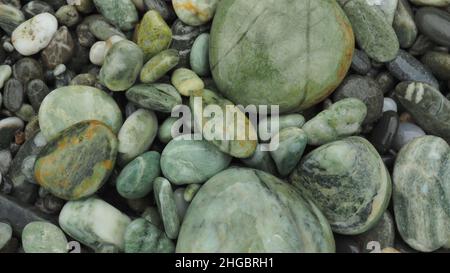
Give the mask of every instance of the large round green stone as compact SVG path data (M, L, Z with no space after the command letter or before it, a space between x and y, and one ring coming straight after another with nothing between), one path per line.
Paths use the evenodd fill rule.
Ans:
M350 23L338 4L333 0L222 0L218 6L211 30L210 53L210 65L215 82L222 93L236 104L280 105L280 112L286 112L305 109L319 102L333 92L343 79L351 63L354 46L354 37Z

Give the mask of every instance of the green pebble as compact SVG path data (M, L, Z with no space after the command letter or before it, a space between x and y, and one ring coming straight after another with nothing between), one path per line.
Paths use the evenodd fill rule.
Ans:
M89 30L98 40L105 41L109 39L112 36L116 35L125 38L125 36L122 32L111 25L102 18L98 18L91 21L88 26L89 26Z
M191 202L198 191L201 187L201 184L190 184L185 188L184 195L184 200L187 202Z
M205 24L213 18L216 8L220 0L173 0L172 2L174 10L180 20L186 24L192 26L197 26Z
M161 177L157 177L154 182L154 188L155 200L163 222L165 232L170 239L176 239L178 236L180 225L180 220L178 215L173 191L170 182L166 179Z
M125 234L125 253L173 253L175 250L175 246L173 242L168 238L166 234L157 227L151 223L142 218L138 218L132 222L127 228Z
M67 246L67 240L62 230L58 227L50 223L46 222L31 222L24 227L22 234L22 245L25 253L65 253L68 251Z
M140 73L140 78L141 82L146 83L154 83L165 75L173 68L178 65L180 58L178 51L174 49L168 49L159 53L150 59L143 67Z
M0 223L0 251L6 246L11 239L12 237L12 228L9 224L1 222ZM0 176L1 178L1 173Z
M122 197L129 199L137 199L145 196L152 191L154 179L160 175L160 154L157 152L151 151L153 152L147 152L136 158L124 167L117 179L116 186L117 190Z
M248 167L264 171L265 172L275 175L277 175L277 168L270 154L270 149L270 145L266 144L258 144L257 148L253 155L247 158L244 158L240 160ZM265 146L263 150L263 145L267 145L269 146Z
M180 118L170 117L166 119L159 128L158 133L158 138L163 144L167 144L168 143L173 139L172 132L172 128L175 123L179 120L179 119Z
M149 222L155 226L159 228L162 227L162 221L157 208L155 207L147 207L142 214L141 217L145 219Z
M209 51L209 39L210 35L207 33L203 33L196 38L192 47L190 54L190 61L191 69L195 72L200 76L207 76L210 74Z
M171 29L164 20L159 13L155 10L150 10L146 12L136 30L136 39L137 43L144 53L145 60L149 60L151 58L169 47L171 43L172 39L172 33Z
M204 88L204 83L194 71L184 68L179 68L173 72L171 80L172 84L176 87L180 94L184 96L190 96L200 94Z
M132 30L138 21L139 16L134 3L130 0L116 0L112 1L98 0L93 0L94 3L98 11L113 24L125 31Z
M305 118L300 114L288 114L286 115L282 115L278 117L278 132L279 131L286 128L293 127L302 128L305 123ZM273 123L277 122L277 120L273 120L273 122L271 116L263 120L261 120L258 124L258 130L259 138L264 142L269 140L277 131L275 131L275 133L269 134L273 131L271 127ZM260 132L262 131L268 134L263 137Z
M127 91L126 94L127 99L146 109L167 113L171 113L174 107L182 104L182 99L180 95L177 91L172 85L168 84L160 83L155 84L139 84L134 86Z
M15 115L23 120L27 122L31 121L36 115L36 113L33 107L29 104L24 103L16 113L15 111Z

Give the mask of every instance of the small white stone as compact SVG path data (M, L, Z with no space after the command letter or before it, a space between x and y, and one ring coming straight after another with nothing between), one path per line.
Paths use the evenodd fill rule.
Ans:
M383 111L384 112L391 111L393 111L397 112L398 110L398 108L397 104L393 99L389 98L384 98Z
M107 49L106 46L106 42L102 41L98 41L91 47L89 55L89 58L92 64L99 65L99 66L103 65Z
M53 71L53 75L55 76L58 76L65 72L67 68L66 67L64 64L61 64L57 65Z
M41 50L48 46L54 34L56 33L58 24L56 17L49 13L41 13L26 21L21 24L13 31L12 36L12 42L15 48L21 55L28 56L38 53Z

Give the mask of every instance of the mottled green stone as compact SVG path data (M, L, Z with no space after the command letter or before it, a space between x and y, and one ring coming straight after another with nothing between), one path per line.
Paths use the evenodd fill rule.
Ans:
M160 83L154 84L140 84L136 85L131 88L126 92L126 96L128 100L133 102L142 107L147 109L161 112L170 113L176 105L182 105L182 99L180 95L177 91L172 85L168 84Z
M168 238L172 239L176 239L178 236L180 225L180 220L177 211L176 205L172 188L170 183L166 178L159 177L154 180L154 188L155 200L163 222L165 232Z
M190 184L185 188L184 195L184 200L187 202L191 202L198 191L201 187L201 184Z
M62 230L58 227L48 222L31 222L24 227L22 234L22 245L25 253L66 253L68 249L67 248L67 240Z
M293 127L302 128L306 121L305 120L304 116L300 114L288 114L286 115L282 115L278 117L278 119L273 120L270 116L265 119L259 121L258 124L258 135L262 142L263 141L268 141L273 135L277 133L277 131L272 132L272 123L276 124L277 121L278 123L278 131L282 131L281 130L286 128ZM261 131L265 132L269 135L263 137L271 137L268 139L262 139ZM269 134L272 133L272 135Z
M143 154L135 159L125 166L125 167L121 172L117 179L116 186L117 190L122 197L129 199L137 199L145 196L152 191L154 179L160 175L160 153L152 151Z
M164 121L159 128L158 133L158 138L160 141L161 142L165 144L169 143L173 138L172 135L172 129L173 125L180 119L174 117L170 117L165 120Z
M214 15L219 0L173 0L172 2L174 10L180 20L184 22L185 24L193 26L197 26L202 25L208 22Z
M76 200L94 194L107 180L114 167L117 153L118 142L116 137L112 131L102 123L97 121L85 121L74 125L63 131L56 137L50 141L40 152L37 157L34 168L35 179L42 186L56 196L66 200Z
M131 87L135 82L143 65L143 51L134 43L127 40L123 40L114 44L108 51L99 75L100 82L112 91L124 91Z
M415 139L404 146L398 155L395 165L393 175L394 188L393 189L393 195L395 218L398 230L404 241L413 248L420 251L430 252L436 250L441 247L450 245L450 204L448 201L450 198L450 146L443 139L433 136L425 136Z
M127 228L125 234L125 253L172 253L175 251L175 247L174 243L170 240L164 232L151 223L142 218L138 218L132 222Z
M361 100L354 98L348 98L339 101L310 120L303 126L303 129L306 133L308 137L308 144L313 145L320 145L341 139L353 135L358 134L361 130L361 126L367 115L367 107Z
M155 226L159 228L162 227L162 221L157 208L155 207L147 207L142 214L141 217L145 219L149 222Z
M146 61L162 51L166 49L170 46L172 39L172 33L171 29L164 20L159 13L155 10L150 10L146 12L136 29L136 39L137 43L144 53Z
M124 235L127 227L131 221L128 216L122 213L114 207L102 200L92 196L91 198L67 202L61 211L59 217L59 226L70 236L81 243L95 250L101 249L105 245L111 244L120 250L124 250Z
M12 226L7 223L0 222L0 251L6 246L11 239L12 237Z
M350 137L345 139L320 146L304 157L290 177L291 182L313 201L326 216L334 232L341 234L352 235L363 233L375 225L387 208L391 195L391 182L389 174L380 156L372 145L362 137Z
M266 143L267 144L258 144L258 145L253 155L247 158L241 159L241 160L247 167L256 169L275 175L277 175L277 168L275 163L271 156L270 151L270 145ZM267 145L268 146L263 146L263 145Z
M346 16L336 1L322 0L264 0L228 0L219 2L211 29L210 48L210 60L212 75L219 89L225 96L236 104L249 105L279 105L282 113L306 109L320 102L335 90L345 76L350 66L354 48L354 38L351 26Z
M316 206L302 195L297 189L277 178L264 172L245 168L231 168L216 175L203 185L191 203L183 222L177 244L176 251L180 253L203 252L261 253L266 252L334 252L335 248L333 236L330 227L325 218Z
M133 29L135 25L138 21L138 13L135 6L131 0L116 0L112 1L98 0L93 0L94 3L98 11L113 24L125 31Z
M189 96L196 95L200 94L205 86L204 83L194 71L184 68L179 68L173 72L171 79L172 84L177 88L181 95L185 96Z
M207 76L210 74L209 51L209 41L210 37L209 33L203 33L196 38L192 47L190 54L190 61L191 69L199 75L202 76Z
M74 124L84 120L97 120L102 122L109 126L116 134L122 125L122 114L120 109L114 100L104 92L96 88L85 86L67 86L55 90L46 96L39 109L39 123L41 130L45 137L49 140L57 135L58 133Z
M125 38L125 35L119 30L114 27L104 20L104 18L100 17L100 18L90 21L88 25L89 26L89 30L98 40L105 41L109 39L112 36L116 35Z
M220 151L216 146L205 140L194 140L195 135L190 135L193 139L188 139L183 135L177 137L168 143L162 152L161 161L161 171L168 180L177 185L198 183L202 183L229 166L231 160L230 156Z
M168 49L161 52L155 56L150 59L143 67L140 74L140 78L141 82L146 83L152 83L156 81L165 75L179 63L180 57L178 51L174 49Z

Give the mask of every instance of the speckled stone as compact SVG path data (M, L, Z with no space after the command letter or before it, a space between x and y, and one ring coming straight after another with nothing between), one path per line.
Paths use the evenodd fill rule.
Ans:
M446 200L450 198L448 189L450 184L450 147L443 139L433 136L425 136L416 139L410 142L402 149L398 155L394 169L393 178L394 186L393 190L394 210L398 230L403 239L408 245L417 250L428 252L436 250L443 246L448 246L450 235L450 218L448 212L450 208L449 204Z
M180 59L178 51L173 49L168 49L161 52L150 59L143 67L140 74L140 78L141 82L146 83L152 83L156 81L162 77L179 63L179 59Z
M363 233L373 227L378 221L388 206L391 195L391 182L389 174L381 158L373 146L366 139L359 137L351 137L321 146L305 156L290 177L291 182L316 203L327 218L334 232L341 234L352 235Z
M138 20L138 13L135 6L131 0L121 0L111 1L97 0L93 0L94 3L98 11L113 24L125 31L133 29Z
M141 84L135 85L126 92L127 99L146 109L162 112L169 113L172 111L175 106L182 104L182 99L180 95L177 91L172 85L168 84L160 83L154 84Z
M24 89L22 83L18 80L12 78L7 81L6 82L3 89L3 106L7 109L13 112L15 112L19 110L22 105L24 98Z
M163 222L165 232L168 238L173 239L177 239L180 227L180 220L177 211L172 188L170 182L166 179L161 177L157 177L154 182L154 188L155 200Z
M352 135L357 134L361 131L361 126L367 114L367 107L361 100L354 98L347 98L334 103L331 107L321 112L316 116L305 124L303 128L308 137L308 144L313 145L320 145L347 137Z
M118 142L116 137L110 129L102 123L97 121L84 121L76 124L63 131L56 137L49 142L41 151L37 157L34 169L36 181L43 187L59 198L67 200L76 200L94 194L106 181L114 168L117 152Z
M137 199L145 196L152 191L154 179L160 175L160 154L157 152L151 151L153 152L147 152L136 158L128 164L125 167L117 178L116 185L117 190L122 197L129 199Z
M179 68L173 72L171 79L172 84L176 87L180 94L184 96L190 96L200 94L205 86L203 81L200 78L194 71L184 68Z
M131 220L124 214L114 207L102 200L94 197L82 200L66 202L59 216L59 225L67 234L76 240L95 250L101 248L102 245L110 244L116 247L120 250L124 250L124 239L125 231Z
M162 152L161 161L161 169L164 176L174 184L179 185L197 183L202 183L204 182L219 172L227 168L232 158L219 150L216 146L205 140L186 140L184 135L177 137L168 143Z
M334 252L335 248L333 236L330 227L325 218L315 205L301 194L297 189L273 176L264 172L245 168L231 168L216 175L203 185L191 203L182 225L176 248L177 253L196 252L215 252L251 253L274 252Z
M210 46L210 60L212 75L219 89L225 96L236 104L249 105L279 105L281 113L309 108L323 100L339 85L350 67L354 46L354 38L352 28L343 11L335 1L318 0L314 1L300 0L296 1L284 0L261 1L257 0L240 0L238 1L221 1L218 6L211 31Z
M136 29L136 39L137 43L144 53L146 61L162 51L166 49L170 46L172 39L172 32L170 28L158 12L154 10L149 10L143 17L140 23Z
M301 129L294 127L290 127L282 130L276 135L272 138L271 142L272 150L269 152L274 161L281 176L287 176L296 166L300 160L308 142L306 133Z
M190 55L190 63L191 69L195 72L200 76L207 76L210 74L209 51L209 45L210 35L207 33L203 33L196 38L192 47Z
M125 234L125 253L173 253L175 250L175 246L173 242L168 238L166 234L153 224L142 218L138 218L132 222L127 228Z
M41 104L44 99L50 92L48 87L45 82L40 79L35 79L30 81L29 81L26 87L26 94L29 101L35 110L38 111Z
M57 18L59 23L66 26L71 27L77 24L81 18L79 13L74 5L64 5L57 10L55 15Z
M97 39L101 41L105 41L109 39L110 37L114 36L118 36L124 38L125 38L125 34L121 32L121 31L110 24L107 21L104 17L95 17L90 21L89 22L89 30Z
M27 253L66 253L68 249L67 248L67 240L62 230L57 226L47 222L30 222L24 229L22 233L22 246L26 254Z
M50 69L54 69L58 64L64 64L70 60L73 55L75 45L69 30L65 25L57 30L55 34L49 44L41 53L41 58L43 63L46 67Z
M213 17L218 4L221 1L217 0L173 0L172 2L174 10L180 20L189 25L196 26L204 24L211 20Z
M84 120L97 120L102 122L109 126L115 134L117 133L122 125L122 115L120 109L113 99L104 92L96 88L85 86L67 86L55 90L45 97L39 110L39 122L41 130L47 139L50 139L63 130L74 124Z

